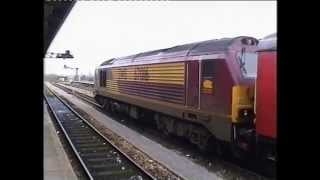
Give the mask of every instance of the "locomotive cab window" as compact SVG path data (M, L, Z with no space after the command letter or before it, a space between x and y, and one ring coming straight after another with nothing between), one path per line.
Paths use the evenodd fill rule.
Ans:
M204 60L203 62L202 60L201 73L202 78L201 85L201 92L202 94L206 94L213 95L214 89L214 83L213 81L215 73L215 68L214 61L212 60Z
M100 70L100 87L106 87L106 71L104 70Z
M205 78L212 78L214 75L214 64L213 60L206 60L202 62L202 77Z
M245 52L243 53L239 53L238 58L240 64L240 68L243 76L247 78L255 78L257 75L257 63L258 57L257 53L251 52Z

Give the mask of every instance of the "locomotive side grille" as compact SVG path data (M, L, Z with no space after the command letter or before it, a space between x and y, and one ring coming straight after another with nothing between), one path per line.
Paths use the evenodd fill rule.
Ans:
M180 104L185 104L185 89L184 85L185 81L185 63L169 63L167 64L162 64L146 65L136 66L122 67L112 68L108 74L106 82L107 84L107 91L123 94L134 95L166 102L170 102Z
M121 80L137 82L163 83L168 84L175 84L184 85L184 63L171 63L169 64L158 64L152 65L132 66L126 67L112 68L111 79L112 80Z

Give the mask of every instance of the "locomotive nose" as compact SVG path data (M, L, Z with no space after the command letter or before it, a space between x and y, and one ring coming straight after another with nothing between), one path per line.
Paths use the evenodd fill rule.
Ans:
M233 123L240 123L246 121L251 121L254 116L254 89L253 87L245 86L235 86L233 87L232 102L232 119Z

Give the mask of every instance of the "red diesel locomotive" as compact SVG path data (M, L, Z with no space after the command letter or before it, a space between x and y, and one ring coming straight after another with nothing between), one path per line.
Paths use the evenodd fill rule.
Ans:
M236 152L240 150L250 151L256 146L255 136L255 86L257 70L258 53L257 55L258 40L252 37L243 36L232 38L226 38L181 45L169 48L146 52L124 57L111 59L102 63L95 71L95 84L94 93L96 101L108 111L125 113L134 119L145 119L156 124L159 130L167 135L171 134L187 138L201 149L205 150L212 146L221 154L222 147L231 147ZM256 102L263 103L263 99Z
M277 133L277 68L277 52L276 39L277 41L276 33L268 36L259 42L258 51L258 64L256 86L256 134L258 151L264 155L260 155L266 157L270 159L275 160L276 155L275 150L276 145Z

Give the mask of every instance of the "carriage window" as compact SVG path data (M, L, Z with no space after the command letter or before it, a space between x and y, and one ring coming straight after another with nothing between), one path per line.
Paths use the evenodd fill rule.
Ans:
M100 70L100 86L102 87L106 87L106 70Z
M206 60L202 62L202 77L213 77L214 75L214 64L213 60Z

